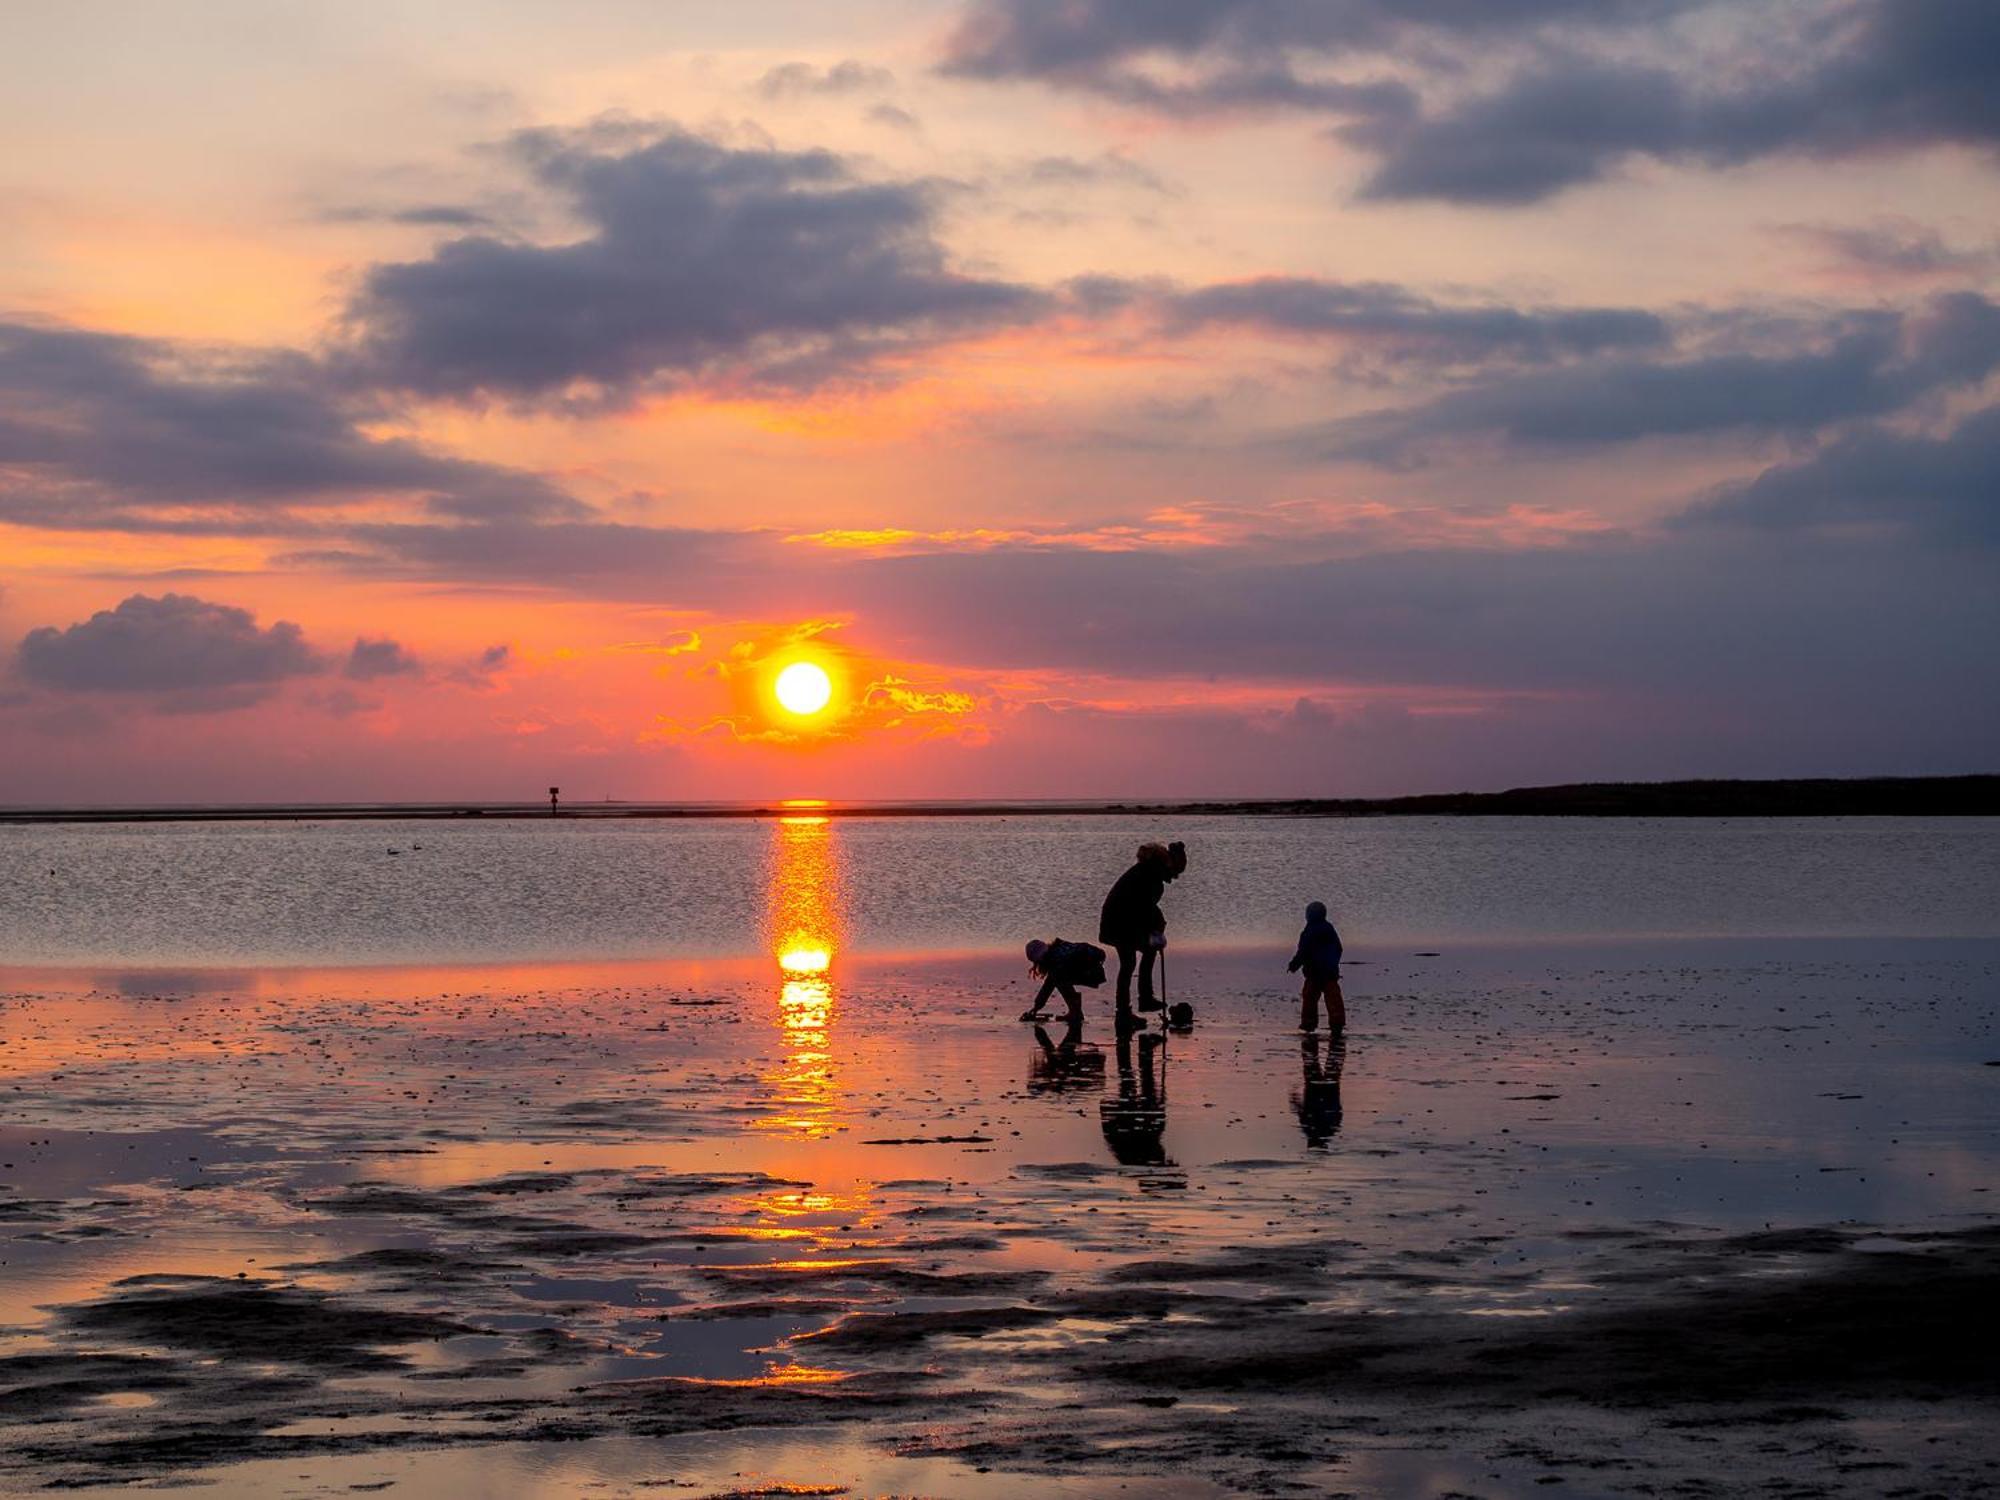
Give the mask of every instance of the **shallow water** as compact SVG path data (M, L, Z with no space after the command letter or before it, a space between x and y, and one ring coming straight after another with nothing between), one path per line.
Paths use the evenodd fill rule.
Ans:
M819 848L846 943L865 952L1014 949L1032 934L1091 937L1102 894L1144 837L1183 837L1194 861L1165 904L1178 943L1286 942L1307 899L1326 899L1351 941L1413 945L1459 940L1634 935L2000 936L2000 819L1653 820L1185 818L1020 816L783 822L738 820L103 825L0 827L0 958L19 964L256 965L749 954L767 949L773 895L797 846Z
M1120 857L1132 825L1048 819L934 832L988 843L994 861L946 890L920 828L807 820L637 834L618 849L733 876L746 908L662 905L648 940L706 956L511 961L505 901L422 907L393 941L446 950L479 938L499 961L272 967L263 952L352 947L354 912L302 927L246 867L356 853L352 825L208 849L268 934L206 885L130 884L125 927L79 928L76 965L0 970L0 1489L62 1482L116 1494L194 1478L222 1496L396 1491L526 1497L688 1495L1502 1495L1696 1492L1719 1472L1793 1493L1878 1494L1888 1475L1949 1494L2000 1479L1988 1423L1993 1367L1897 1363L1902 1345L1943 1349L2000 1285L1992 1194L2000 1178L2000 945L1967 890L1991 852L1983 824L1919 860L1890 825L1674 830L1634 925L1705 928L1691 871L1718 860L1712 892L1775 883L1758 920L1795 935L1606 937L1587 925L1628 824L1492 829L1484 845L1447 825L1265 824L1194 838L1197 866L1170 895L1169 996L1198 1006L1192 1033L1110 1037L1098 993L1080 1035L1014 1023L1031 991L1011 942L953 956L902 951L1041 899L995 882L1035 840L1078 841L1037 871ZM1284 945L1185 941L1254 917L1195 878L1284 885L1341 843L1355 829L1429 901L1506 868L1509 909L1584 928L1552 938L1523 917L1498 938L1393 942L1351 920L1350 1035L1299 1037ZM1872 909L1899 937L1796 935L1860 923L1852 868L1931 894L1927 931L1898 903ZM1826 1330L1783 1300L1793 1287L1887 1323ZM565 826L481 846L574 857ZM228 921L179 938L166 913L191 900ZM78 864L116 869L107 842Z
M1994 1015L2000 944L1948 942L1657 941L1380 954L1348 975L1354 1022L1343 1046L1286 1031L1294 1003L1266 952L1185 951L1169 980L1200 1008L1193 1033L1128 1040L1015 1025L1025 980L1008 961L847 959L787 971L776 960L236 973L198 992L51 972L8 976L0 1217L7 1233L0 1373L29 1358L27 1385L97 1380L92 1394L7 1434L31 1473L115 1487L193 1470L242 1495L307 1475L305 1494L388 1480L507 1496L635 1494L668 1477L706 1494L780 1484L964 1496L1018 1493L1025 1473L1055 1495L1267 1493L1273 1481L1380 1495L1429 1494L1454 1473L1485 1494L1524 1493L1641 1442L1628 1417L1587 1421L1529 1462L1475 1422L1458 1438L1379 1415L1282 1441L1304 1396L1205 1394L1181 1372L1138 1383L1095 1374L1100 1349L1198 1371L1244 1327L1278 1338L1288 1319L1449 1317L1463 1324L1559 1319L1699 1265L1704 1279L1800 1274L1812 1257L1785 1243L1731 1265L1727 1237L1846 1223L1842 1255L1989 1224L2000 1155ZM1571 1493L1617 1493L1714 1459L1653 1432L1645 1466ZM1174 1391L1172 1422L1139 1398ZM731 1437L745 1422L774 1429L769 1442ZM379 1319L444 1319L434 1334ZM327 1303L232 1302L267 1293ZM356 1326L319 1329L326 1306Z

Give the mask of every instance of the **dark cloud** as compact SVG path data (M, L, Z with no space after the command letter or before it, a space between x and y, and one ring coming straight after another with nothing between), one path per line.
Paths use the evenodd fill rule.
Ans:
M318 217L330 223L356 223L379 222L418 227L473 228L493 226L496 221L493 215L485 211L460 204L439 203L402 206L369 206L347 205L324 210Z
M512 649L510 645L503 643L488 647L471 660L452 667L445 674L449 681L474 689L489 690L496 686L499 679L512 662Z
M880 90L894 86L894 75L886 69L849 59L824 67L801 62L793 62L772 68L763 75L756 86L759 93L769 99L839 95Z
M386 638L376 639L359 638L354 642L344 669L344 675L350 679L366 681L387 677L414 675L422 671L421 663L408 649L395 640Z
M2000 657L1963 648L2000 630L1991 551L1935 544L1915 523L1856 534L1841 525L1843 500L1796 523L1720 510L1655 537L1614 535L1541 548L1374 550L1360 557L1310 533L1118 551L1061 543L950 547L891 555L781 544L759 534L654 533L640 527L519 527L506 536L384 535L376 567L409 568L480 584L563 588L584 596L736 610L746 600L782 598L789 615L854 618L873 649L976 670L1231 683L1289 681L1514 695L1613 696L1664 718L1694 710L1739 732L1788 733L1807 721L1829 732L1850 709L1855 676L1896 679L1883 689L1921 734L1982 701L1986 720L2000 729ZM1881 474L1913 518L1991 503L1993 425L1956 435L1963 452L1928 463L1911 452L1886 452L1856 475ZM1826 475L1862 452L1850 446L1827 457ZM1788 481L1802 495L1818 485L1808 474ZM1931 663L1915 680L1900 663ZM1775 477L1758 494L1774 505Z
M1943 436L1912 435L1874 426L1843 436L1807 460L1774 468L1689 510L1680 520L1684 527L1739 526L1771 531L1840 530L1907 532L1951 545L2000 547L2000 407L1990 407L1969 417Z
M1819 254L1830 269L1886 279L1958 276L2000 268L2000 242L1965 248L1951 246L1935 228L1905 220L1887 219L1864 225L1793 224L1781 226L1774 232Z
M594 519L575 522L506 522L453 525L428 522L369 524L347 528L343 548L311 548L280 557L280 564L385 578L449 578L455 582L601 598L629 598L739 609L760 590L786 590L786 581L812 577L818 558L762 532L643 526Z
M1030 161L1022 171L1023 180L1036 186L1069 189L1104 185L1134 188L1150 193L1166 195L1174 191L1156 172L1120 153L1104 152L1089 158L1061 155L1043 156Z
M922 128L920 120L912 113L900 107L886 103L878 103L867 109L866 118L873 123L904 132L919 132Z
M1378 153L1382 160L1363 188L1364 198L1438 198L1470 203L1522 204L1603 174L1621 156L1640 151L1666 153L1687 136L1689 106L1681 81L1661 69L1581 65L1552 68L1518 78L1499 94L1476 98L1441 116L1381 117L1346 128L1345 137Z
M1829 157L1951 143L1989 149L2000 144L2000 9L1986 0L1817 0L1742 16L1729 40L1704 51L1685 33L1664 27L1687 13L1722 9L1699 0L1597 5L1578 0L1163 0L976 0L947 44L945 70L967 77L1036 79L1168 113L1290 108L1329 116L1338 135L1378 157L1363 194L1377 199L1438 199L1473 204L1524 204L1608 175L1632 156L1719 167L1786 152ZM1463 80L1489 71L1496 60L1513 68L1495 88L1466 92ZM1324 70L1359 65L1377 75L1366 79ZM1616 49L1595 45L1593 33L1617 40Z
M299 626L282 621L261 629L249 611L171 592L159 597L136 595L67 628L43 627L27 633L17 651L19 675L38 686L69 691L166 695L160 707L194 711L239 707L261 699L287 679L320 673L326 663L307 643Z
M1473 359L1503 357L1535 361L1621 350L1664 347L1671 339L1667 322L1654 313L1629 308L1523 309L1501 305L1457 306L1442 304L1395 285L1271 277L1171 293L1162 300L1169 327L1234 326L1305 337L1331 335L1389 345L1411 358Z
M745 600L783 599L788 616L855 619L871 650L1028 679L1046 673L1053 699L1076 677L1229 683L1315 682L1378 691L1539 704L1567 725L1565 743L1596 743L1612 724L1645 725L1664 755L1711 754L1700 767L1817 765L1831 743L1853 762L1918 769L2000 734L2000 657L1965 646L2000 632L1992 556L1996 422L1981 416L1942 439L1920 442L1873 429L1722 497L1660 535L1613 535L1535 549L1375 546L1362 557L1310 531L1119 551L1059 542L934 548L894 555L790 544L771 535L580 523L378 528L353 566L494 586L560 589L578 596L740 611ZM1869 681L1876 733L1853 723L1855 681Z
M1606 175L1632 155L1713 166L1729 166L1780 153L1835 157L1882 150L1952 144L1990 149L2000 145L2000 10L1985 0L1872 0L1858 8L1820 6L1829 23L1851 13L1854 23L1832 28L1838 40L1806 65L1787 70L1788 54L1798 42L1780 29L1765 37L1771 56L1746 82L1710 84L1703 68L1621 67L1564 59L1529 66L1499 89L1432 114L1360 122L1346 133L1383 157L1363 193L1375 198L1434 198L1477 203L1525 203Z
M1407 408L1380 411L1336 422L1308 440L1321 456L1381 462L1403 462L1435 443L1470 437L1494 437L1525 446L1568 447L1725 432L1808 433L1829 425L1890 414L1933 392L1976 384L2000 366L2000 307L1975 294L1959 293L1933 299L1920 313L1856 313L1836 320L1812 349L1777 353L1719 352L1669 360L1613 358L1471 384Z
M1688 10L1690 0L977 0L967 8L947 43L944 68L953 74L986 78L1045 78L1089 88L1115 88L1118 68L1155 54L1238 66L1304 52L1327 54L1380 53L1422 37L1488 37L1561 23L1573 26L1610 25Z
M305 700L309 706L320 709L335 719L347 719L359 715L378 711L386 705L382 700L367 698L345 687L340 687L324 693L305 694Z
M203 534L286 528L297 510L391 496L418 499L438 513L461 516L556 516L581 509L547 481L503 467L439 456L407 441L370 439L317 362L297 353L203 349L58 326L0 322L0 519L53 528L150 530Z
M1692 713L1744 743L1760 736L1809 752L1813 735L1829 735L1843 747L1896 745L1894 732L1869 737L1855 723L1857 683L1868 683L1870 714L1900 720L1914 744L1955 746L1958 756L2000 734L2000 656L1966 646L2000 634L2000 599L1990 558L1943 548L1714 530L1531 551L1477 553L1448 549L1293 563L1265 558L1018 551L880 559L853 582L873 638L922 643L932 659L1005 670L1228 682L1295 681L1596 700L1597 731L1605 713L1627 714L1698 743L1681 720Z
M810 386L855 375L885 350L1034 316L1044 299L1031 288L959 273L937 237L938 197L924 182L866 182L833 153L727 147L677 130L635 140L630 130L607 127L580 133L529 132L515 138L510 149L546 189L565 198L590 232L568 244L534 245L483 235L450 239L425 260L374 266L351 305L350 373L360 381L431 396L536 399L587 391L601 398L698 376Z

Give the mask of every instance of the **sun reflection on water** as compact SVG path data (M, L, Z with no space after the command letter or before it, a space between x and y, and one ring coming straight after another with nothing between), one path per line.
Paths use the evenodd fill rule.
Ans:
M830 1047L830 1028L838 1005L833 966L839 943L839 869L831 822L826 816L783 816L774 823L768 910L772 945L779 969L778 1018L787 1056L765 1078L780 1105L779 1113L763 1122L764 1127L809 1136L831 1135L838 1092Z

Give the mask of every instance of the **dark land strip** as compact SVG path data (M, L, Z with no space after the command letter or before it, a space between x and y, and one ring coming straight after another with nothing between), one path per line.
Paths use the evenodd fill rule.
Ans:
M971 801L720 804L598 801L566 803L553 812L547 802L354 803L104 808L0 807L0 824L80 823L508 819L762 819L804 813L840 817L973 817L1114 815L1319 817L1478 816L1708 818L1721 817L2000 816L2000 774L1932 777L1579 783L1488 792L1459 792L1382 798L1119 801Z

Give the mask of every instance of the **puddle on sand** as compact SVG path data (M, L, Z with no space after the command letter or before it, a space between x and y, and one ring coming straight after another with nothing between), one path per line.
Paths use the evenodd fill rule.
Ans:
M1891 1462L1928 1481L1991 1478L1991 1445L1948 1432L1977 1368L1901 1363L1850 1320L1833 1346L1775 1337L1816 1297L1950 1337L1950 1298L1992 1297L1995 1166L1994 953L1967 945L1513 949L1357 964L1344 1046L1288 1032L1295 1004L1268 955L1176 954L1174 992L1199 1006L1193 1034L1128 1040L1015 1025L1026 987L1016 964L841 957L795 910L781 963L242 974L165 999L149 984L18 979L0 1004L0 1211L7 1439L0 1480L129 1486L197 1474L226 1494L317 1493L391 1481L414 1492L574 1495L839 1484L856 1494L1209 1494L1306 1488L1403 1495L1447 1480L1471 1493L1624 1493L1735 1462L1746 1476L1803 1466L1832 1493L1872 1491ZM1776 1352L1706 1386L1651 1340L1674 1328L1710 1355L1755 1337Z

